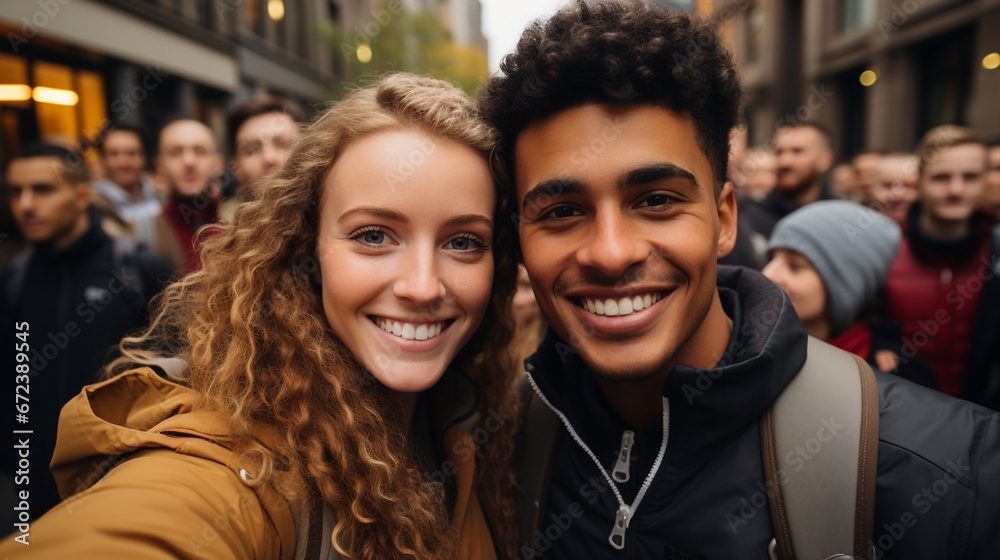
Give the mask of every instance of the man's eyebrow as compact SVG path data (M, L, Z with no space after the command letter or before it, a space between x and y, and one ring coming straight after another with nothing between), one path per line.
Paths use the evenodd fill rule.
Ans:
M584 187L579 181L572 179L560 178L541 182L531 189L526 193L522 202L522 210L526 209L540 199L568 194L578 194L584 192Z
M409 220L406 216L395 211L385 208L364 206L351 209L341 215L338 219L338 224L344 221L348 218L357 214L369 214L379 218L395 221L404 224L408 224Z
M627 188L642 185L664 179L678 178L687 180L697 187L700 187L699 183L694 174L684 168L672 163L656 163L635 168L623 173L619 179L619 188Z

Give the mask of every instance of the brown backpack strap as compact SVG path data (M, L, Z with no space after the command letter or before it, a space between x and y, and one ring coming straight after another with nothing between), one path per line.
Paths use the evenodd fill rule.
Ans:
M778 560L846 558L869 558L873 534L879 410L877 386L872 370L864 360L810 337L806 362L797 376L761 419L762 454L775 537L770 550L771 557Z

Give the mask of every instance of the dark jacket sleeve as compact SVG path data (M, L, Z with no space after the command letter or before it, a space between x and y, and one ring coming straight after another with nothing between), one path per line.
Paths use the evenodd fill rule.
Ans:
M994 414L991 421L984 427L983 440L979 461L977 462L975 479L976 483L975 502L971 519L972 528L967 553L964 558L976 559L981 558L996 558L1000 551L1000 414Z

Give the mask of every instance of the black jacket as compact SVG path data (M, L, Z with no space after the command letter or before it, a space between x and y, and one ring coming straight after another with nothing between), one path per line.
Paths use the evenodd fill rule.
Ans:
M148 251L136 250L123 261L124 266L116 266L113 241L101 228L99 218L92 213L88 230L66 247L39 246L32 248L20 281L12 281L13 263L0 276L0 334L5 342L1 357L13 393L15 366L15 336L19 331L28 348L30 410L26 424L17 423L13 413L8 415L7 425L15 430L31 429L30 503L32 517L39 516L60 500L48 466L54 447L58 418L62 406L84 386L95 381L101 367L113 356L120 338L143 327L148 319L147 305L150 298L160 291L172 272L170 265ZM4 472L10 474L16 470L16 465L5 461ZM10 291L11 283L17 284L16 294ZM18 322L27 329L15 329Z
M758 201L749 201L741 208L754 230L765 238L769 239L778 221L800 208L794 201L779 190L775 189L762 199ZM823 178L819 200L834 200L836 197L827 181Z
M620 504L612 486L574 436L587 445L609 474L614 470L627 427L606 401L587 366L551 332L528 362L529 377L541 396L564 415L573 432L563 429L556 441L547 492L543 492L544 523L532 537L534 548L522 548L522 558L684 558L765 560L773 534L761 456L758 420L798 372L805 359L807 336L784 292L753 271L720 266L718 284L723 306L735 325L727 353L714 370L676 366L663 386L668 424L666 451L626 529L624 550L615 550L608 542ZM1000 545L1000 414L877 372L881 414L875 522L877 558L996 559ZM632 504L652 469L664 440L662 427L635 434L628 465L629 481L613 484L626 504ZM520 461L545 471L547 457L521 457ZM805 450L802 462L813 457Z

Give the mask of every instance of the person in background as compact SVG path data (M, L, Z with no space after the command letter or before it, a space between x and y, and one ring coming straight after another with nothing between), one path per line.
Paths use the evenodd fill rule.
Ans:
M0 276L0 333L11 342L0 355L11 379L14 373L15 324L25 337L21 339L30 350L25 384L30 384L30 422L11 429L31 429L31 462L30 487L32 517L40 515L59 501L60 495L47 468L55 447L57 423L61 407L84 386L95 381L97 373L112 356L119 339L147 323L149 301L162 290L172 271L170 265L132 240L113 240L103 230L99 213L90 206L92 192L87 169L80 153L54 144L31 144L9 162L4 175L7 197L16 225L30 246L14 257ZM6 463L4 473L15 473L16 465Z
M996 220L1000 220L1000 142L989 145L987 150L988 166L985 181L984 193L980 207L983 212L991 216Z
M162 205L153 182L146 173L145 135L141 129L129 125L119 124L103 133L96 143L104 173L104 178L92 182L96 193L106 199L118 216L132 227L135 238L151 247L157 246L156 239L155 221L162 211Z
M876 169L883 156L883 152L876 150L869 150L857 154L852 158L851 164L856 171L859 201L863 205L870 206L873 201L873 193Z
M167 184L169 194L157 226L158 252L167 256L181 272L186 273L196 270L200 267L200 258L195 246L195 235L201 227L218 222L218 205L221 195L217 179L223 169L223 159L217 148L213 133L205 124L192 119L178 119L166 125L160 133L156 163L157 171Z
M910 207L919 197L917 188L919 160L915 155L906 153L891 153L882 157L875 171L873 186L871 207L886 215L901 225L905 220Z
M821 201L802 208L779 221L769 241L770 260L762 273L787 293L808 334L861 357L873 366L931 388L936 388L933 373L925 362L914 359L897 370L896 365L878 356L870 321L870 315L900 243L901 231L896 223L871 209L850 201Z
M775 133L774 140L777 176L774 190L758 203L747 206L746 212L755 230L768 239L776 223L791 212L809 203L834 198L833 191L825 184L823 176L830 169L834 158L830 135L825 126L815 121L795 121L781 124Z
M887 278L885 289L887 318L902 327L902 354L897 358L901 364L916 355L928 361L936 374L938 387L942 392L996 408L1000 403L1000 382L992 372L997 359L996 339L1000 325L1000 281L996 268L998 249L991 231L994 223L990 217L977 211L983 193L987 153L984 143L968 129L944 124L927 132L918 145L918 199L910 208L903 224L903 242Z
M765 147L755 147L748 150L742 164L739 169L739 175L743 179L736 185L741 197L757 201L762 200L774 189L776 181L776 160L773 153Z
M832 191L837 199L859 202L861 201L860 192L859 181L856 170L852 164L848 163L839 163L830 168L830 179Z
M228 116L227 125L229 145L232 152L231 169L239 183L235 191L221 202L219 210L220 219L227 222L231 221L236 207L249 198L250 192L268 172L280 166L288 156L292 145L300 137L300 128L306 120L301 108L290 101L262 95L236 107Z

